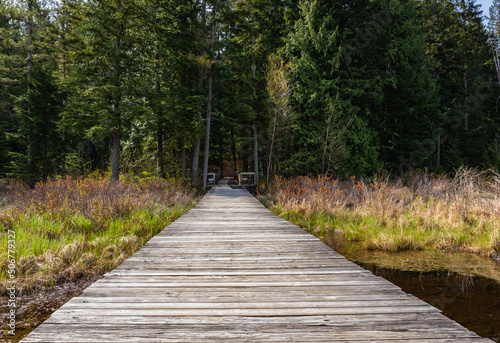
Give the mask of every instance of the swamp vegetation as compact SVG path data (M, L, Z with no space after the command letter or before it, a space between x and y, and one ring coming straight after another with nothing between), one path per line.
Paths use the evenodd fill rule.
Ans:
M418 173L405 180L401 179L394 181L375 178L371 181L359 181L352 177L350 181L340 181L324 177L317 178L299 177L286 180L278 178L261 200L278 215L319 235L326 231L334 231L347 240L358 242L363 249L395 252L410 250L442 250L465 251L489 257L495 260L500 259L500 176L493 171L483 172L461 167L453 178L445 176L433 176L423 173Z
M190 209L195 203L195 190L178 182L153 179L135 182L86 179L67 178L38 184L33 190L16 183L2 184L0 203L0 232L15 231L17 239L16 246L17 259L17 288L19 292L26 293L86 277L99 276L116 267L152 237L170 223ZM1 283L0 294L5 295L8 275L7 270L7 250L0 251L2 261L0 273ZM7 235L1 234L0 245L7 246Z

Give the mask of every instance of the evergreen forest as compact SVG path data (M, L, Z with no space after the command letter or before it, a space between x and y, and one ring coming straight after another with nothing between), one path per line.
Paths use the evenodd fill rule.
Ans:
M481 169L500 169L500 65L497 54L500 49L500 1L496 0L488 14L473 0L38 0L3 0L0 5L0 178L14 178L31 185L53 178L108 173L113 181L125 174L187 179L202 184L208 172L220 170L225 161L242 171L258 171L260 181L280 177L325 175L344 179L369 177L375 174L398 175L417 170L450 174L463 165Z

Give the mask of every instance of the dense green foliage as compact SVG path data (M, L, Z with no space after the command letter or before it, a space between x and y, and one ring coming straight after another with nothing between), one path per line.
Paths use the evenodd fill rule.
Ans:
M57 0L2 1L0 12L0 177L15 177L31 185L51 177L87 174L96 170L109 173L116 181L122 173L150 172L162 177L182 177L197 182L204 171L220 170L225 162L243 161L240 169L266 175L325 175L366 177L376 173L403 173L417 168L449 173L463 164L483 168L500 168L499 131L497 101L500 91L495 73L500 2L493 4L489 30L484 27L481 9L473 0L345 0L333 2L324 0ZM287 107L277 112L276 97L270 95L268 71L269 57L288 72Z

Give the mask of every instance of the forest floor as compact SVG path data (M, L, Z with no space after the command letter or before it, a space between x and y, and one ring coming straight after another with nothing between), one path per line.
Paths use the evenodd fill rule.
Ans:
M357 246L365 250L385 251L396 252L414 250L444 250L463 251L500 260L500 176L492 171L482 172L462 167L453 178L442 176L433 176L423 173L415 174L409 178L389 181L375 178L370 181L359 181L352 177L350 181L341 182L327 177L316 178L298 177L286 180L277 177L272 187L259 197L261 201L276 214L320 236L333 232L338 236L340 241L355 242Z

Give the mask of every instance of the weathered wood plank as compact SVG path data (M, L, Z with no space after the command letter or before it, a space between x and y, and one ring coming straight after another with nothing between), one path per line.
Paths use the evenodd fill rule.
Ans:
M182 272L178 271L163 271L156 269L143 268L142 270L132 269L124 270L122 269L111 272L105 275L108 277L114 276L123 277L148 276L152 277L157 276L213 276L211 277L220 276L260 276L264 275L271 276L294 276L315 275L330 276L333 274L369 274L369 272L362 270L347 270L343 269L339 270L290 270L285 269L281 271L271 270L267 271L257 270L240 270L228 271L212 270L206 271L186 270Z
M432 322L426 321L420 322L400 321L390 322L389 321L373 323L366 322L363 327L359 327L352 328L352 322L348 323L332 323L328 325L319 325L316 323L295 324L274 322L270 323L258 323L248 324L244 321L230 323L218 322L203 323L190 321L191 332L205 332L209 331L216 332L221 332L228 329L234 332L247 332L251 331L256 332L262 331L271 332L276 332L285 330L290 333L300 334L302 331L313 332L330 331L334 329L338 330L347 328L351 331L371 331L378 330L382 331L425 332L429 333L439 327L440 331L445 331L449 333L461 334L462 329L446 321L438 320ZM85 324L81 323L71 324L53 324L45 330L48 331L55 331L61 329L61 325L67 325L75 330L88 331L93 330L97 327L101 330L143 330L168 329L169 333L185 330L185 322L179 323L177 318L174 319L166 323L142 323L132 324L128 323L104 324Z
M237 328L244 324L247 328L256 327L281 327L285 326L300 327L348 327L352 330L362 330L366 327L377 327L381 329L391 325L404 325L408 323L421 325L432 330L436 328L433 324L439 327L446 326L462 328L458 324L438 313L412 313L398 314L394 313L384 314L328 315L281 317L252 317L230 316L190 316L182 317L160 316L150 316L146 317L137 315L127 317L127 321L123 321L123 316L106 315L97 317L84 314L75 314L68 317L57 312L45 322L50 324L68 325L72 324L108 326L123 325L182 325L197 326L202 325L213 326L220 325L224 327L229 325ZM60 321L64 317L64 323Z
M111 303L115 302L124 303L148 303L155 302L159 303L168 302L191 303L251 303L255 302L268 303L275 301L275 296L273 292L263 293L264 292L250 294L242 292L224 293L218 293L207 295L194 292L186 292L182 291L173 293L157 293L155 297L144 297L142 293L140 294L129 291L121 293L117 292L118 288L108 292L88 292L72 300L72 304L79 303ZM369 306L374 301L396 301L405 300L417 302L421 304L419 299L409 295L386 295L382 294L378 295L368 294L364 294L356 296L352 295L315 295L309 296L302 294L301 301L314 302L341 302L352 301ZM280 298L280 302L296 302L297 296L295 295L285 296Z
M130 309L116 309L111 307L108 309L81 308L83 309L71 308L67 309L63 307L57 311L59 315L71 316L77 314L82 314L98 316L110 315L127 317L132 315L151 316L157 316L161 315L168 316L252 316L261 317L319 315L375 314L379 314L396 313L400 314L409 313L436 313L440 311L426 304L425 306L375 307L359 307L325 308L275 308L249 309L241 308L227 309L223 308L193 309L180 309L174 308L170 309L160 308L138 309L140 308Z
M188 331L184 329L178 330L170 330L166 328L148 329L138 328L134 330L125 328L112 330L108 328L99 331L95 328L68 330L64 328L47 325L42 332L33 334L31 342L38 342L48 335L59 335L67 339L73 339L78 342L102 342L105 337L113 337L113 342L198 342L241 341L256 340L262 342L280 342L287 341L302 342L306 341L315 342L375 342L400 341L403 335L406 341L445 342L457 342L458 338L462 342L481 342L481 339L459 332L440 330L436 332L388 331L359 331L337 330L328 332L316 331L310 337L308 333L292 330L280 332L251 332L247 330L238 332L230 331L216 331L194 330Z
M220 309L270 309L321 308L368 307L372 308L377 307L399 307L424 306L427 304L419 300L411 299L379 300L359 301L352 300L344 301L340 300L334 301L323 300L318 302L308 301L273 301L263 302L259 298L251 302L241 302L237 301L229 302L184 302L180 301L174 302L168 298L163 301L160 299L152 299L146 300L137 294L136 297L122 298L116 298L98 299L101 301L95 301L89 298L83 298L78 301L73 301L62 306L61 308L66 310L87 308L90 309L151 309L155 308L168 309L211 309L215 308Z
M398 295L404 294L396 285L370 285L326 286L296 287L289 286L281 287L211 287L205 292L201 292L199 287L170 288L166 290L163 288L125 287L121 286L113 287L96 283L87 288L83 293L88 292L107 292L108 296L114 294L120 294L124 292L128 294L135 294L132 292L139 292L145 295L175 294L184 295L199 295L209 297L213 294L230 294L239 293L243 294L247 297L253 297L273 293L275 299L281 299L281 296L290 295L297 296L296 300L306 297L316 295L361 295L365 294ZM280 293L280 298L276 296Z

